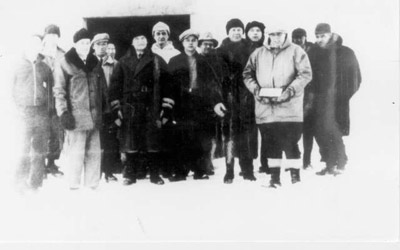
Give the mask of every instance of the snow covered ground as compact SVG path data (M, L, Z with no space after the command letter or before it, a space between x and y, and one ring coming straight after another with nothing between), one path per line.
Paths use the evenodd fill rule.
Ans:
M215 160L216 175L207 180L193 180L190 176L186 182L173 183L167 182L162 186L153 185L147 180L143 180L132 186L123 186L120 174L118 183L105 183L103 179L98 191L82 190L74 192L68 191L64 178L49 177L40 192L22 196L15 193L10 189L14 146L15 127L3 135L3 143L8 143L9 147L3 147L3 152L8 149L10 154L4 155L5 162L0 189L2 200L0 208L0 241L59 242L118 242L223 241L227 242L282 241L398 241L399 231L398 111L397 93L392 92L383 96L377 91L374 102L370 102L370 94L377 90L370 83L378 80L379 75L373 74L365 64L363 85L352 101L352 126L351 137L345 138L349 159L347 170L344 175L333 177L316 177L315 172L322 168L317 150L313 152L314 169L302 172L302 183L291 185L288 171L282 173L282 188L275 190L265 188L270 177L257 173L257 182L244 181L238 174L238 167L236 163L236 175L233 185L223 185L224 159ZM391 73L386 82L382 82L382 90L397 81L396 63L381 65L380 71ZM12 119L12 111L4 110L7 119ZM255 160L255 169L259 167L259 160Z
M190 176L186 182L172 183L166 182L165 186L155 186L146 179L128 187L122 185L122 181L108 184L103 181L97 191L83 190L72 192L67 189L64 178L58 179L51 177L45 181L44 186L40 192L22 196L10 189L17 144L18 126L9 99L1 98L3 128L1 132L1 149L3 162L0 179L0 242L106 242L110 243L139 242L193 242L260 242L336 241L340 242L357 241L397 241L399 234L399 203L398 86L397 62L382 62L379 66L366 63L362 65L364 80L360 90L353 99L351 108L352 126L351 137L345 138L349 159L346 174L335 177L319 177L314 172L322 168L317 150L313 152L314 169L302 172L302 183L291 185L288 171L282 173L282 188L275 190L265 188L270 177L257 173L257 182L245 181L237 175L238 168L236 164L236 177L232 185L223 184L224 166L223 158L215 161L216 175L207 180L194 181ZM385 81L381 80L375 69L385 75ZM255 160L255 168L259 167L259 160Z

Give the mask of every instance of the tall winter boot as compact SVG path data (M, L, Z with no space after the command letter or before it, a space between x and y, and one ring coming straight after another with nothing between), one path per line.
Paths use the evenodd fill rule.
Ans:
M234 162L232 159L232 161L228 163L227 161L226 166L226 173L224 177L224 183L227 184L231 184L233 182L234 176Z
M136 177L138 180L145 179L149 170L147 167L146 161L146 157L147 157L145 152L140 152L139 154L138 152L138 157L135 169L136 169Z
M254 175L254 169L253 160L251 159L246 159L241 162L243 166L242 170L243 169L244 170L243 175L243 179L245 180L256 181L256 177Z
M270 174L271 176L269 188L278 188L276 187L281 186L280 177L281 168L279 167L272 167L274 168L270 168Z
M146 162L145 162L149 170L150 174L150 182L155 184L158 185L163 185L164 183L163 179L160 177L159 172L159 166L161 163L160 158L161 160L160 153L147 153L145 158Z
M300 182L300 169L292 168L290 168L291 181L293 185L294 184L298 182Z
M138 162L138 157L137 153L126 153L126 163L123 170L123 175L124 179L123 184L126 185L130 185L136 183L136 169Z

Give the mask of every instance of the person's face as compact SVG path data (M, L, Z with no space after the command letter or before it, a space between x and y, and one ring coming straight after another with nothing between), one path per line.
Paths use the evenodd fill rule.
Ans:
M110 43L107 45L107 49L106 51L107 55L111 57L111 58L115 58L116 51L115 46L114 44Z
M194 36L190 36L186 37L183 41L183 46L185 50L185 51L190 52L194 52L198 44L198 39Z
M232 42L237 42L241 41L243 33L243 29L240 27L234 27L230 29L228 33L228 36Z
M271 46L273 48L278 48L282 46L285 40L286 36L286 34L282 32L272 32L274 33L269 33L269 37L271 41L270 47Z
M331 37L331 33L325 33L321 34L316 34L316 42L321 48L325 48L327 45Z
M91 44L90 43L90 39L81 39L75 43L75 47L77 54L81 57L86 58L90 51Z
M201 54L204 54L205 55L210 53L214 48L214 43L211 41L204 41L201 43L200 50L201 50Z
M33 37L29 38L25 46L25 55L32 60L36 59L39 53L41 52L42 48L42 42L40 38L36 36L31 36Z
M252 42L257 42L261 40L262 36L262 32L259 27L254 27L250 29L247 34L249 38Z
M137 36L133 38L132 44L135 49L135 50L139 51L143 51L147 46L148 43L146 37L142 35L141 36Z
M159 46L162 47L166 45L168 41L169 37L169 35L167 31L163 30L156 30L153 35L154 39Z
M101 41L98 41L93 44L93 48L95 52L95 55L99 57L104 57L106 54L107 49L108 41L104 40L99 40Z
M55 47L58 45L59 40L59 36L56 34L46 34L43 39L43 42L44 46Z
M306 37L304 36L300 37L296 37L292 38L292 42L300 46L304 46L306 41Z

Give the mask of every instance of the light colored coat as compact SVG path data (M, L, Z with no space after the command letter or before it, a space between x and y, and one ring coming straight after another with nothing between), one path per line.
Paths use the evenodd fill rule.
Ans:
M309 60L307 54L302 48L286 39L286 40L280 49L272 49L269 45L269 41L263 46L255 50L251 55L243 72L244 81L247 88L254 94L257 88L281 88L284 90L290 86L294 91L294 95L289 101L278 104L264 103L255 100L255 106L256 124L279 122L303 122L303 105L304 87L312 80L312 72Z
M56 108L58 116L61 116L66 111L71 112L75 120L75 129L73 130L79 131L96 129L100 129L103 105L106 99L105 94L106 87L105 78L100 64L93 55L89 55L85 66L81 60L80 60L73 47L71 50L66 53L64 58L55 66L55 85L53 89L56 102Z

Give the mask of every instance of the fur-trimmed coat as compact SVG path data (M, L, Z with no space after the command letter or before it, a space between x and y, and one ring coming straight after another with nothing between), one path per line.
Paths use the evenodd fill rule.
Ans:
M197 77L197 87L192 89L190 87L190 72L188 60L188 56L184 53L183 53L172 58L171 59L168 65L171 76L170 86L166 95L175 101L174 115L178 123L182 125L186 123L196 123L196 125L206 126L208 127L215 122L214 106L218 103L222 102L222 97L218 81L218 77L211 65L204 57L195 52L194 56L196 61Z
M349 103L351 98L359 89L361 82L361 74L358 62L353 50L343 45L343 39L338 35L334 33L326 48L322 48L315 46L309 53L311 63L313 70L313 79L311 83L313 93L315 94L313 104L318 126L322 126L328 128L331 126L338 126L343 135L349 135L350 130Z
M227 38L222 41L221 45L217 50L218 54L222 57L224 62L227 66L227 78L222 85L223 100L228 109L228 115L223 120L223 133L226 138L233 140L235 145L233 155L248 158L257 158L258 151L257 134L257 129L255 121L255 115L254 98L250 91L245 86L242 73L245 66L250 55L257 45L243 39L239 42L231 42L229 38Z
M162 150L161 141L161 136L160 117L162 93L169 78L166 62L160 57L147 48L139 60L135 50L132 46L128 51L125 56L120 59L114 70L109 91L109 99L110 103L118 102L121 107L123 117L120 137L121 151L126 152L149 151L158 151Z
M57 113L60 117L66 111L71 112L75 120L75 131L79 131L97 129L101 129L102 119L102 112L105 107L106 93L106 83L103 71L97 58L90 53L87 57L85 65L79 57L75 48L71 48L55 67L54 73L55 79L54 93Z

